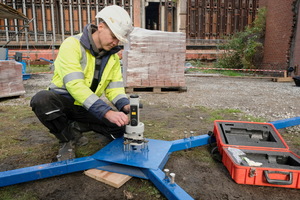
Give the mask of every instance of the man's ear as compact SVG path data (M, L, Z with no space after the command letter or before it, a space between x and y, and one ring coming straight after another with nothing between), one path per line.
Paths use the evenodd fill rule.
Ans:
M103 22L100 22L98 25L98 31L102 31L100 30L104 29L105 25Z

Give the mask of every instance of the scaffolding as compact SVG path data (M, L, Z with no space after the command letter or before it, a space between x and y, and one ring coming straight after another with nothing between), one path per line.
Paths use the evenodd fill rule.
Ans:
M99 22L95 18L96 14L104 7L110 5L118 5L124 8L133 17L133 0L87 0L83 1L77 0L78 1L66 0L26 0L22 1L6 0L0 0L1 3L5 4L23 13L29 18L33 19L31 24L27 24L29 43L31 45L49 46L53 42L58 46L65 38L82 32L85 25L91 23L96 24ZM7 42L13 33L18 31L16 25L20 26L18 21L7 19L0 20L0 28L1 41L6 40ZM12 43L12 45L17 45L22 40L17 36ZM47 37L52 34L51 38ZM5 25L5 29L1 28Z
M5 29L6 37L5 44L2 45L1 48L5 48L12 40L16 40L19 41L19 36L24 30L25 32L25 36L24 38L26 42L26 47L28 51L29 49L28 34L28 30L29 24L34 20L32 19L30 20L21 12L12 7L10 7L2 3L0 3L0 19L4 19L5 22L4 25L0 25L0 28L4 28ZM7 21L9 20L14 22L14 24L8 24ZM11 28L14 28L14 31L10 31ZM0 41L3 41L1 37Z

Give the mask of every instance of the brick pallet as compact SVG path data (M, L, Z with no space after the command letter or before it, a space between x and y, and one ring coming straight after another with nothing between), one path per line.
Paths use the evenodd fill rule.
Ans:
M123 71L124 81L126 88L166 88L171 87L180 89L185 87L184 69L185 57L185 34L181 33L173 32L153 31L140 28L135 28L129 37L129 43L124 46L122 61L123 61Z
M22 74L22 64L17 62L13 60L0 60L0 98L18 96L25 94L25 91L23 83Z

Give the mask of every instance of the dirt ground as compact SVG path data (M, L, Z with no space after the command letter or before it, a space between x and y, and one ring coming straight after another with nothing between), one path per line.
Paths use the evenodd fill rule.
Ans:
M144 93L140 94L144 106L141 112L141 119L145 124L145 137L170 141L183 138L185 131L194 131L196 135L205 134L213 130L213 120L217 119L236 120L249 120L262 117L267 121L279 120L283 117L299 116L299 99L295 101L300 89L293 86L293 83L277 83L262 79L247 79L204 77L186 77L187 92L181 93L172 92L160 94ZM176 183L195 199L208 200L212 199L221 200L275 200L300 199L300 190L277 187L268 187L236 184L223 164L214 159L210 153L212 146L206 145L185 151L180 151L172 153L165 167L176 174ZM49 83L50 75L35 75L29 80L23 82L27 93L21 98L11 98L0 101L1 135L13 134L13 129L20 129L20 134L13 136L16 143L11 143L10 148L22 148L26 150L18 153L12 153L5 151L5 144L1 144L1 153L8 155L0 158L0 171L3 171L46 163L53 162L57 151L57 142L40 123L27 107L31 96ZM73 199L83 200L88 199L92 200L137 199L166 199L148 180L133 178L118 189L112 187L88 177L81 172L69 174L0 188L0 199L22 199L61 200ZM300 134L298 130L279 130L284 134L291 133L284 137L290 148L298 154L300 145L299 140ZM90 132L85 134L90 140L93 148L94 153L107 144L107 140L95 133ZM13 127L2 123L9 112L13 112L15 107L18 111L18 106L22 106L26 113L21 116L13 117L15 121ZM297 96L290 94L289 100L283 99L282 107L286 110L279 109L274 97L281 98L276 95L281 87L283 92L287 92L286 88ZM239 96L235 99L223 98L224 93ZM210 96L211 85L215 85L216 96ZM242 83L246 83L245 88L252 90L252 94L241 89ZM79 149L76 153L80 158L84 149ZM270 85L269 92L273 92L273 96L267 92L266 85ZM256 116L252 113L254 109L259 109ZM254 101L250 96L256 96L254 105L250 104ZM261 99L267 105L255 102ZM233 91L235 87L239 87L240 92ZM265 89L257 95L255 91ZM271 112L271 104L275 106ZM244 99L243 104L239 98ZM263 99L268 100L267 104Z

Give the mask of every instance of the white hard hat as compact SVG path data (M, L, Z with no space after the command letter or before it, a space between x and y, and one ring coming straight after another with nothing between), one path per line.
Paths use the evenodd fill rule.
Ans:
M132 21L127 11L121 7L116 5L111 5L113 6L108 6L104 8L99 12L97 13L96 18L100 18L103 19L115 36L121 41L125 43L129 42L128 41L127 38L133 28L132 23Z

